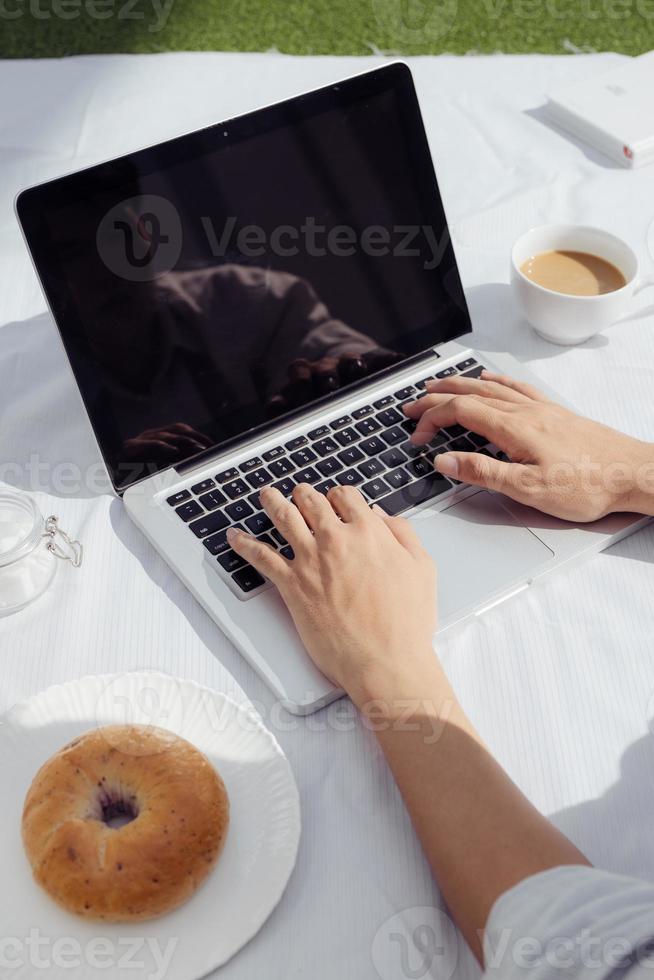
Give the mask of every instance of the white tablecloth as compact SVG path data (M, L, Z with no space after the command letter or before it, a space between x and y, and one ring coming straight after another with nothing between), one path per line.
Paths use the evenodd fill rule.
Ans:
M177 54L156 56L120 56L0 63L0 478L17 486L44 489L39 502L85 542L86 558L82 571L64 568L50 594L19 615L0 621L0 709L53 683L91 673L155 667L255 701L290 758L301 791L304 830L298 865L282 903L254 941L222 972L226 978L389 978L408 977L394 934L420 920L419 908L440 903L403 806L374 741L344 702L308 719L291 718L275 707L266 689L130 523L117 499L80 487L75 467L98 482L97 452L13 217L12 198L21 187L375 65L376 59L295 59L272 55ZM649 528L605 553L529 592L441 642L439 652L467 711L516 783L601 866L654 878L654 742L648 726L654 715L654 529ZM510 351L585 413L654 441L654 319L637 318L579 348L566 350L543 343L518 319L507 284L509 245L525 227L552 219L600 224L628 238L648 269L654 260L654 167L628 173L544 125L538 109L549 86L619 63L615 54L577 57L423 58L412 62L476 330L473 342L481 351ZM473 969L462 953L458 976Z

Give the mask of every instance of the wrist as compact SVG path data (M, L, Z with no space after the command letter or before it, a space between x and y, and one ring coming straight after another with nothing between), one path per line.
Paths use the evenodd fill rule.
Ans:
M450 691L449 684L434 650L430 646L418 652L395 657L389 657L382 662L369 665L354 678L348 686L348 694L353 702L361 712L365 714L371 711L377 713L383 712L391 718L404 709L400 706L400 702L405 706L408 701L419 701L435 692L443 691L444 694Z
M616 493L612 511L633 513L654 516L654 446L634 439L634 457L630 469L630 476L626 486L618 488Z

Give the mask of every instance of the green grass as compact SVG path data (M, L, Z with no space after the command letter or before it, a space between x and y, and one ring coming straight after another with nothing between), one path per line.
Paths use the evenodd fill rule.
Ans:
M0 57L46 57L109 52L153 52L175 50L265 51L274 49L285 53L359 55L382 51L396 54L526 52L564 53L579 50L612 50L634 55L648 50L654 43L654 0L2 0L0 7Z

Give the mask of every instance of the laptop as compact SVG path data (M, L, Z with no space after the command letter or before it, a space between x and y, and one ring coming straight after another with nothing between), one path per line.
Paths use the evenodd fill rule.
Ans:
M338 483L358 487L367 501L408 517L439 566L440 630L452 628L531 586L557 568L605 546L644 523L631 514L580 527L545 517L495 494L449 481L433 469L435 454L450 449L498 454L500 449L458 426L440 431L428 447L413 448L402 403L423 395L427 379L477 375L485 367L534 381L518 362L491 360L466 344L471 323L410 69L394 63L29 189L17 198L16 211L112 484L135 523L289 711L312 713L342 694L313 665L275 588L229 548L225 530L238 524L293 559L292 550L262 510L259 491L270 484L289 496L297 482L308 482L324 493Z

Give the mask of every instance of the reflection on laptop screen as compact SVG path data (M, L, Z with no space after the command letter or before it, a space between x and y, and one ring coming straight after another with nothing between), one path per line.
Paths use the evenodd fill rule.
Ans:
M65 192L51 193L40 213L40 233L47 243L47 261L36 260L106 462L118 487L216 446L381 371L470 329L456 266L416 104L406 97L406 77L400 85L337 86L306 97L298 109L292 101L84 172L76 193L75 176L61 180Z

